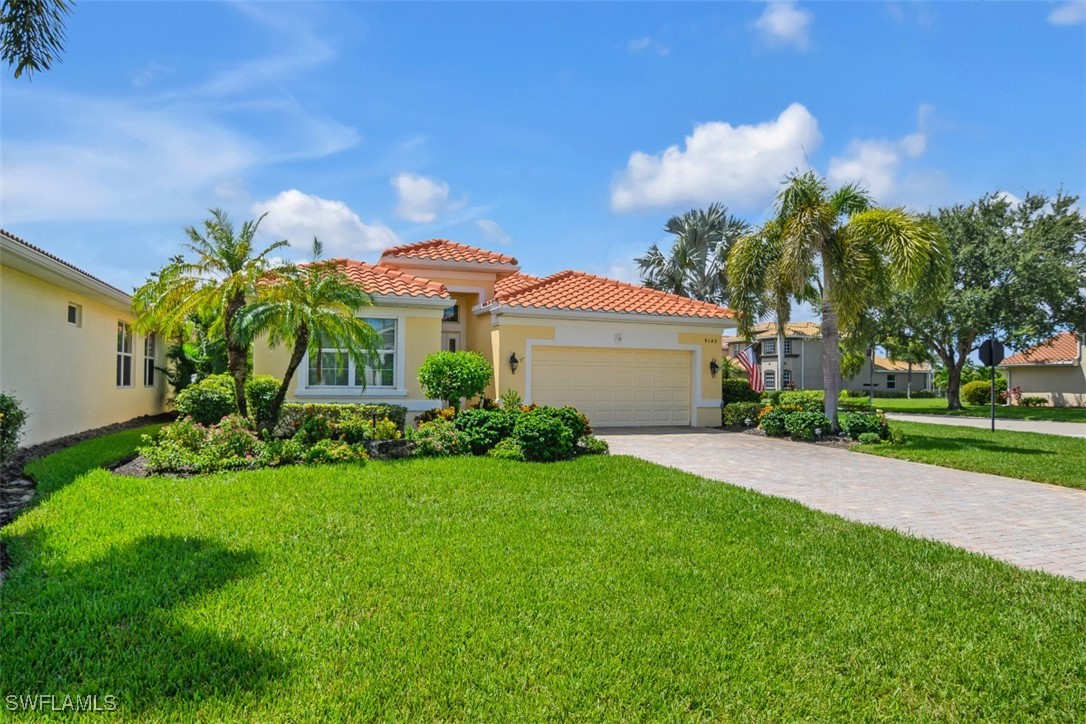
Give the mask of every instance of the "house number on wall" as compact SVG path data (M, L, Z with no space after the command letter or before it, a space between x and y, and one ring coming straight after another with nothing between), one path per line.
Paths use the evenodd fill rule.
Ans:
M707 345L712 344L719 344L719 338L710 337L706 337L708 338L705 338L703 343Z

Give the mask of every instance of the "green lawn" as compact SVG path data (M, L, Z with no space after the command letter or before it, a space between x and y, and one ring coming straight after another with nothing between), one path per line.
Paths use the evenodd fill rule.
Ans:
M113 694L131 719L318 719L842 719L1086 719L1086 585L1010 566L946 546L852 523L776 499L624 457L592 457L548 465L477 459L434 460L223 474L187 479L124 479L98 469L69 482L1 532L15 564L0 592L0 693Z
M864 445L853 447L856 451L961 469L1086 489L1086 439L1054 435L965 427L949 425L918 423L894 420L891 425L904 431L908 441L903 445Z
M964 410L951 412L947 408L946 399L875 398L875 407L890 412L968 416L973 417L990 417L990 407L966 405ZM1017 406L997 406L996 411L997 419L1047 420L1086 423L1086 407L1054 407L1032 408Z

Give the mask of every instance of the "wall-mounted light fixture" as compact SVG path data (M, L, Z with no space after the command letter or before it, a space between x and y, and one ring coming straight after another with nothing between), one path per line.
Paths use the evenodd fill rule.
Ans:
M709 368L712 378L716 377L720 370L720 366L714 357L709 364Z
M510 356L509 361L509 365L512 373L515 374L519 366L520 362L517 358L514 351Z

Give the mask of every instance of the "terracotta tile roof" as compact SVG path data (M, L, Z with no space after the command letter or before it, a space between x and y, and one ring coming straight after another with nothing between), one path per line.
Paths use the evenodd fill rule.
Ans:
M723 307L648 288L572 270L567 270L544 278L531 278L527 275L496 292L493 302L514 307L561 310L626 313L634 314L722 319L731 317L731 312Z
M817 338L821 335L819 323L814 322L794 322L785 324L785 337L800 337ZM768 339L777 337L777 326L775 322L766 322L755 325L753 329L753 339ZM741 341L745 338L739 336L725 336L722 341L727 342Z
M909 372L909 362L898 360L892 360L885 357L875 356L875 370L887 372ZM931 371L931 366L927 363L921 363L919 364L913 364L912 369L914 373Z
M75 271L91 280L92 280L126 296L130 296L130 294L97 277L53 254L1 228L0 233L9 239L30 249L58 263Z
M1073 332L1064 332L1034 347L1015 354L1005 359L1001 365L1056 364L1066 364L1076 362L1079 358L1079 340Z
M357 283L368 293L378 295L444 298L450 300L445 285L397 270L345 258L331 259L352 281Z
M390 259L405 259L409 258L448 262L498 264L516 266L519 262L513 257L443 239L433 239L426 241L397 246L382 252L381 260Z
M533 275L521 273L516 273L499 278L495 283L494 288L495 295L505 295L509 296L519 291L540 281L540 278Z

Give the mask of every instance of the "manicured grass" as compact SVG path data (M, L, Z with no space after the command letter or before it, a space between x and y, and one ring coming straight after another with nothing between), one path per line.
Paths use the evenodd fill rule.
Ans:
M15 565L2 589L0 693L115 694L125 715L140 719L352 720L363 719L841 719L1072 720L1086 718L1086 586L816 512L795 504L624 457L595 457L548 465L477 459L430 460L223 474L187 479L125 479L97 470L77 479L2 531Z
M975 417L990 417L990 407L966 405L964 410L950 412L945 399L875 398L875 407L890 412L937 415L953 415ZM1086 423L1086 407L1053 407L1031 408L1019 406L997 406L996 411L997 419L1045 420Z
M895 420L890 424L906 433L908 441L902 445L863 445L852 448L857 451L959 469L993 474L1077 488L1086 489L1086 440L1064 436L966 427L950 425L917 423Z
M165 424L158 423L104 436L79 443L49 456L30 463L23 470L35 482L39 499L50 495L85 473L98 467L109 467L135 456L137 448L142 445L142 435L155 435Z

